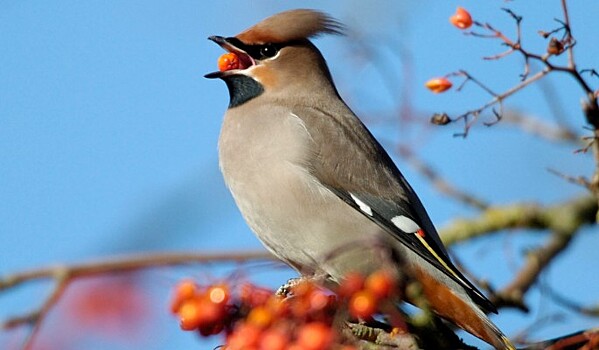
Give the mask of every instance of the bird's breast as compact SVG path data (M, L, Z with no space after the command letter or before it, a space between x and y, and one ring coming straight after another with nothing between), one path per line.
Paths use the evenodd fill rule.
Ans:
M246 221L259 238L273 253L303 271L318 270L324 266L323 262L331 252L346 245L350 249L352 242L363 240L381 230L375 224L355 213L353 209L317 181L309 172L310 160L318 148L300 117L281 107L267 108L260 107L251 112L243 113L243 109L230 109L226 114L219 142L219 162L225 181ZM344 270L337 266L332 270ZM352 257L354 267L358 265Z

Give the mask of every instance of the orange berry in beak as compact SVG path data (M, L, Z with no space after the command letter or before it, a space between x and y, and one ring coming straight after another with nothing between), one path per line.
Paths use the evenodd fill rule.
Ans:
M229 52L220 56L218 60L218 67L221 72L240 68L240 62L239 58L235 53Z

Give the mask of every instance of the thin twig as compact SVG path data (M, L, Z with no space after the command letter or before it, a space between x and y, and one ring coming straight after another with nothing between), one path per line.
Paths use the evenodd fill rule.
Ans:
M479 210L486 210L490 205L485 201L469 193L458 189L438 174L431 166L420 159L413 153L409 147L399 145L398 148L399 155L403 158L417 171L430 181L438 191L460 202Z
M554 169L550 168L546 169L551 173L565 180L570 183L581 186L587 189L591 189L591 184L585 177L581 176L573 176L564 174Z
M573 311L586 316L599 317L599 305L591 306L584 306L580 303L572 300L564 296L556 291L552 288L548 286L547 290L549 294L550 298L558 304L563 306Z
M31 329L25 338L22 348L24 350L31 350L37 335L47 315L56 304L70 283L77 278L90 277L98 275L128 272L152 268L181 265L221 262L244 262L258 260L271 260L275 259L270 253L263 251L247 251L242 252L198 253L170 253L150 254L126 257L111 258L93 262L69 265L61 265L14 273L0 279L0 292L13 288L25 283L42 279L53 279L56 283L49 296L45 299L40 308L25 315L13 317L1 323L3 329L13 328L22 325L31 325Z
M524 265L509 284L497 292L495 296L496 300L499 304L505 303L512 304L523 304L525 294L536 281L544 269L561 253L568 247L577 230L571 232L554 232L546 244L528 253L527 260Z
M466 137L470 129L481 113L487 109L497 104L501 105L504 100L532 83L540 79L549 73L550 69L544 69L509 89L500 94L493 94L494 96L492 99L481 107L471 110L470 110L451 120L456 121L462 119L465 123L464 131L455 135L458 136ZM468 119L472 116L471 120Z
M483 57L486 59L498 60L516 51L521 53L525 60L524 71L521 75L521 83L501 94L494 94L489 88L472 78L469 74L465 73L467 80L461 84L457 91L461 90L466 81L472 80L487 92L491 93L494 97L491 101L479 108L467 111L451 121L464 120L464 131L455 135L464 137L468 135L469 130L483 111L497 104L503 109L502 103L505 98L527 86L552 71L564 72L572 76L585 92L587 98L583 105L583 109L589 123L599 130L599 107L596 95L576 67L573 50L576 42L572 35L568 10L565 0L561 0L564 21L556 20L563 26L550 32L539 32L546 38L559 31L564 30L564 37L560 40L552 38L553 48L544 54L536 54L523 49L521 26L522 17L517 15L510 9L503 9L516 21L517 38L514 42L502 32L496 29L489 23L474 22L475 26L483 29L486 33L470 31L465 34L483 38L498 39L510 49L506 51L492 56ZM548 61L552 56L559 55L564 50L568 52L568 66L558 66ZM531 60L539 61L546 67L529 78ZM596 192L599 199L599 146L596 146L596 155L598 167L596 172L597 184ZM495 124L503 115L499 112L495 112L496 121L484 124L488 126Z
M513 124L527 133L544 139L550 141L564 141L571 143L579 144L580 140L577 134L572 130L564 126L550 124L523 113L513 111L505 113L503 119L506 123Z
M149 268L193 264L197 264L217 262L243 262L257 260L273 260L274 258L271 254L265 251L242 251L236 252L198 253L189 252L148 254L124 257L115 257L96 261L70 265L61 265L19 272L0 278L0 292L7 289L12 288L25 282L42 279L57 279L57 276L66 275L68 279L98 275L109 273L125 272L145 269Z

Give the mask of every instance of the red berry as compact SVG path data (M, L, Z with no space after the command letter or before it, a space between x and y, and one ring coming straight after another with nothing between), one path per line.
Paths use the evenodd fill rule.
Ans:
M325 350L329 348L334 339L334 334L332 328L324 323L320 322L313 322L304 325L298 330L297 344L306 350Z
M198 301L194 299L191 299L184 302L183 303L178 310L178 314L180 321L180 325L181 329L186 330L193 330L197 328L202 321L201 309L199 306Z
M381 299L389 297L392 293L395 286L395 282L394 277L389 271L385 270L380 270L373 273L366 279L365 284L365 289L373 293L377 298Z
M230 293L229 289L226 285L222 284L224 285L216 285L212 286L208 289L206 293L211 302L215 304L223 304L223 305L227 303L230 297Z
M261 329L267 328L272 323L273 319L273 315L270 310L263 306L257 306L251 310L247 317L247 322L252 325Z
M458 7L454 15L450 17L450 22L455 26L460 29L466 29L472 26L473 22L472 18L469 12L463 8L462 7Z
M261 350L286 350L289 343L289 337L284 331L277 329L270 329L265 331L262 336L260 341L259 348Z
M446 78L443 77L439 78L435 78L428 80L425 84L426 87L430 90L435 93L441 93L446 91L452 87L452 83Z
M256 348L261 338L262 332L260 329L249 324L241 323L235 329L232 334L228 337L226 347L227 350L246 350Z
M371 292L367 290L363 290L358 292L354 294L350 300L349 307L350 314L354 317L363 319L367 319L371 317L377 310L377 299Z
M218 58L218 67L220 71L226 71L230 70L237 69L240 67L240 62L239 58L235 53L229 52L222 55Z
M362 274L355 272L349 272L345 277L338 288L337 293L340 297L345 298L350 298L354 294L362 289L364 285L364 278Z
M190 299L194 297L198 289L197 285L193 280L186 279L179 282L175 287L174 295L171 304L171 310L173 313L177 313L179 309L185 301Z

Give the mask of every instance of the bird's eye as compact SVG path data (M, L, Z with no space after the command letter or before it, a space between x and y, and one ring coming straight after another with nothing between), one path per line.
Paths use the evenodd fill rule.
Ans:
M278 48L274 45L270 44L267 44L260 47L260 55L262 59L274 57L278 52Z

